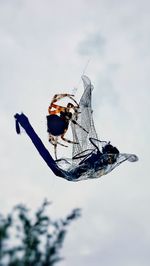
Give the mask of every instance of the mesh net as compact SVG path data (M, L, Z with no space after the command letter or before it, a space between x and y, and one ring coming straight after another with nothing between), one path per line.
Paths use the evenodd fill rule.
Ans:
M88 77L84 75L82 79L84 87L84 91L79 103L79 110L78 116L75 112L73 115L73 119L79 124L71 123L73 138L74 143L75 142L79 144L73 144L72 153L72 158L62 158L56 161L58 166L62 169L66 171L66 179L73 181L77 181L92 178L97 178L108 173L123 162L127 160L131 162L137 161L138 157L133 154L120 153L113 155L115 159L112 163L105 163L109 161L109 159L111 154L102 154L101 152L104 146L108 145L108 142L99 140L95 129L93 117L93 112L91 104L92 96L93 85ZM80 124L83 128L79 127Z
M74 144L73 146L72 157L76 156L79 153L83 152L88 149L93 149L93 145L89 140L89 138L93 138L98 139L98 137L95 128L93 118L93 112L91 104L92 93L93 87L88 77L84 76L82 76L82 78L84 86L84 91L79 103L79 112L80 112L77 118L74 116L73 118L88 132L86 132L81 128L78 125L71 123L71 125L73 136L73 140L80 144Z

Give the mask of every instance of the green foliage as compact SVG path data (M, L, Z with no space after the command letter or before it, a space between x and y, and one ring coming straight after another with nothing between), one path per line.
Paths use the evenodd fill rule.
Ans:
M23 205L17 205L9 215L5 218L0 214L0 266L40 266L52 266L56 263L62 260L59 253L64 241L67 230L68 225L74 220L80 216L80 209L74 209L70 215L63 219L59 219L54 221L47 215L45 214L46 208L50 203L45 200L40 208L38 209L33 218L31 218L29 214L29 210Z

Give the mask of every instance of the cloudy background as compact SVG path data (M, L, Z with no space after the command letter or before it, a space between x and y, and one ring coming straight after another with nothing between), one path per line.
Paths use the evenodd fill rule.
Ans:
M150 58L150 5L148 0L130 0L125 1L113 0L78 0L74 1L64 0L60 1L44 0L0 0L0 117L1 121L0 142L1 171L0 178L0 210L5 213L10 210L12 206L20 202L25 203L34 211L45 197L54 203L50 208L50 214L56 217L65 216L74 207L82 207L82 217L72 225L66 239L63 251L66 260L58 264L62 266L104 265L127 266L148 266L150 262L150 233L149 226L150 222L149 203L150 199L149 162L149 152L150 148L149 139L150 131L149 120L150 76L149 72ZM109 174L101 179L70 183L53 175L53 174L42 160L23 130L21 137L16 135L13 115L17 112L24 112L29 118L33 126L51 152L54 151L47 141L46 122L47 108L54 93L59 92L73 92L77 86L77 96L84 92L80 78L86 66L85 74L89 76L95 87L93 94L93 106L95 123L99 138L109 140L123 152L134 153L139 156L139 162L133 163L126 162ZM65 149L59 153L67 154L69 150Z

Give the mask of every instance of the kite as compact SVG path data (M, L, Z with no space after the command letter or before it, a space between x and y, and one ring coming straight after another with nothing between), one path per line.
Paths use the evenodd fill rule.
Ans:
M99 140L95 129L93 117L93 112L91 104L91 100L93 87L89 78L85 74L82 78L84 86L84 91L78 104L74 99L72 94L67 94L55 95L49 107L49 114L47 117L47 129L50 142L54 145L55 155L56 158L56 148L57 144L61 145L58 141L58 136L60 136L64 141L71 142L73 146L72 149L72 155L70 159L65 157L54 160L31 125L27 117L23 114L15 114L16 126L16 132L20 135L20 125L24 128L27 134L30 138L41 156L55 175L63 178L69 181L77 181L98 178L109 173L115 168L125 161L134 162L138 161L138 157L134 154L122 153L108 141L103 141ZM54 103L64 97L68 97L75 102L75 105L68 103L67 107L59 106ZM68 128L69 124L71 124L72 133L73 137L73 141L67 140L64 136ZM70 107L75 111L70 113ZM55 122L57 126L53 129ZM52 111L52 107L56 109ZM65 107L67 109L67 115ZM64 125L62 122L63 119Z

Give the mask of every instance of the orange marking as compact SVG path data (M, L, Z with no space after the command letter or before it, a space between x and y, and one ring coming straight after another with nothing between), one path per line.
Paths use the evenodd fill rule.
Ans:
M63 107L55 104L51 104L48 109L49 114L57 114L61 112L61 111L65 111L66 107ZM53 108L57 109L55 110L50 110Z

